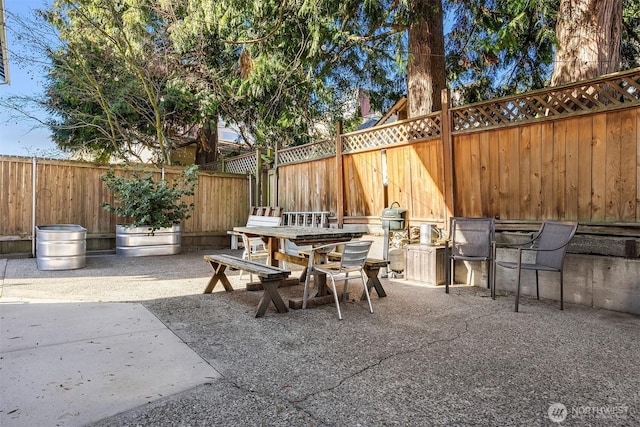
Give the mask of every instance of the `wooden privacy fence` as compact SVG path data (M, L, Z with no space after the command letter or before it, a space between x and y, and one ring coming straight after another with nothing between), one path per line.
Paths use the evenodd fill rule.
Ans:
M443 111L347 134L339 132L337 139L280 150L276 153L275 168L269 175L273 195L267 203L283 207L285 211L330 211L336 215L339 223L380 223L379 217L383 209L396 201L403 207L410 222L428 222L446 225L449 215L473 217L488 216L498 218L501 225L551 219L575 219L599 232L640 235L640 68L587 81L449 109L448 93L443 91ZM88 238L113 238L115 225L120 220L100 207L110 197L99 178L109 166L60 161L7 157L0 157L0 244L5 246L14 242L30 242L34 225L62 223L80 224L88 229ZM235 226L245 224L250 204L265 203L264 197L250 202L251 185L245 174L262 170L260 156L252 154L225 161L225 170L233 173L201 173L194 201L197 207L192 218L183 223L183 236L194 245L205 244ZM166 173L169 178L180 172L180 168L167 168ZM254 187L263 189L259 178Z
M319 143L283 150L278 153L278 204L284 206L285 210L304 210L329 211L339 214L343 210L346 222L368 222L371 217L378 218L383 208L396 201L410 210L413 219L418 221L439 222L445 217L444 190L443 148L439 137L434 136L440 133L439 117L428 116L358 132L341 135L338 144L334 141ZM337 155L337 146L344 149ZM288 163L283 164L282 159L289 159Z
M111 166L56 160L33 159L17 157L0 156L0 177L2 184L0 190L0 253L28 252L34 226L49 224L79 224L87 229L87 249L112 249L115 232L115 225L124 221L102 208L104 202L113 202L112 196L99 177L108 170ZM220 239L228 239L225 231L246 222L249 210L247 177L239 175L204 172L200 171L195 195L191 197L196 207L190 219L183 221L182 228L183 243L187 246L218 244ZM183 169L176 167L169 167L164 170L166 179L171 180ZM163 172L157 169L144 169L152 172L158 180ZM122 167L113 166L120 173L126 173Z
M592 226L628 227L640 222L640 68L597 79L449 109L447 92L443 92L443 111L352 133L339 135L337 139L280 150L277 154L278 194L277 204L288 210L318 210L335 212L339 222L379 222L380 211L394 201L408 209L407 216L412 222L437 222L445 224L449 215L473 217L488 216L498 218L502 224L553 219L573 219Z
M631 223L640 222L638 203L640 199L638 151L640 144L640 107L529 124L511 128L494 129L473 133L456 135L453 140L454 176L454 202L456 213L465 216L491 216L506 220L525 220L558 219L577 220L584 223Z

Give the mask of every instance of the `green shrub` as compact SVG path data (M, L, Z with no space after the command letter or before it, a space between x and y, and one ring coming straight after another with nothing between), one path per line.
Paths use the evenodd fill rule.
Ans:
M198 168L195 164L180 172L179 176L170 183L166 180L154 181L152 173L146 173L142 171L134 171L128 176L116 176L113 168L99 177L114 194L114 204L104 203L103 207L121 217L132 219L132 223L126 227L149 226L152 231L165 227L170 227L184 219L190 218L190 213L195 207L193 203L189 204L180 199L184 196L193 196L197 185Z

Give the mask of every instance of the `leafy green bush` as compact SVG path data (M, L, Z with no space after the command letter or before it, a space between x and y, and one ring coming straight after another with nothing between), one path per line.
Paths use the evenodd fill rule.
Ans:
M170 227L184 219L190 218L190 213L195 207L193 203L189 204L180 199L184 196L193 196L197 185L198 168L195 164L186 169L174 180L170 183L166 180L154 181L152 173L144 173L144 171L133 171L130 176L116 176L113 168L100 176L101 180L106 183L106 187L114 193L114 204L104 203L103 207L119 216L134 220L127 227L149 226L152 231L165 227Z

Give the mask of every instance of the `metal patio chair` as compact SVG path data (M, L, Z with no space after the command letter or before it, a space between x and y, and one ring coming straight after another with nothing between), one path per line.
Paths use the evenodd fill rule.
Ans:
M492 243L495 239L495 220L492 218L474 218L452 217L450 221L449 236L449 240L445 246L445 292L449 294L449 287L455 280L455 261L482 262L487 262L488 274L487 288L490 288L491 283L492 265L493 256Z
M498 244L494 246L494 252L496 247L517 247L517 261L513 262L496 260L495 264L502 267L517 270L517 286L515 302L515 312L518 312L521 277L521 270L534 270L536 277L536 296L539 301L539 288L538 271L551 271L560 273L560 309L563 310L563 266L567 247L577 230L578 223L569 221L544 221L539 231L535 233L532 239L526 242L518 244ZM534 258L532 262L523 262L522 257L525 252L534 252ZM495 298L495 275L492 284L492 297Z
M343 244L343 248L340 261L318 264L315 263L314 251L321 250L334 246L335 248L336 244L325 245L313 248L309 257L309 264L303 297L303 308L305 307L309 293L309 279L311 274L317 272L325 274L330 278L335 302L339 319L342 320L342 317L339 302L340 298L337 291L336 286L336 281L344 281L344 286L342 296L346 294L348 280L357 279L361 279L363 287L368 303L370 314L373 310L369 293L367 287L367 278L363 268L373 241L353 241ZM357 273L357 275L349 276L350 273Z

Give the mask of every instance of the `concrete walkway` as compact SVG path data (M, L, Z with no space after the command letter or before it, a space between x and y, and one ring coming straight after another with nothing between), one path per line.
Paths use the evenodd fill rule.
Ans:
M261 292L201 293L211 274L200 253L188 253L170 257L124 258L108 255L88 258L87 267L76 271L38 272L34 259L0 260L2 285L1 312L1 425L150 425L167 426L244 425L320 426L441 425L640 425L640 319L636 316L566 304L562 312L554 301L521 300L520 313L513 313L513 295L504 295L493 302L484 288L454 287L448 296L441 287L427 287L401 280L383 279L388 298L373 298L374 314L360 301L345 302L340 323L334 305L279 314L271 307L263 319L252 317ZM302 295L300 286L281 290L285 297ZM242 287L236 275L232 276L233 285Z
M217 372L140 304L110 303L62 303L58 302L22 303L1 300L2 324L1 344L2 350L2 425L40 426L53 425L83 425L147 403L160 397L185 391L220 376Z

